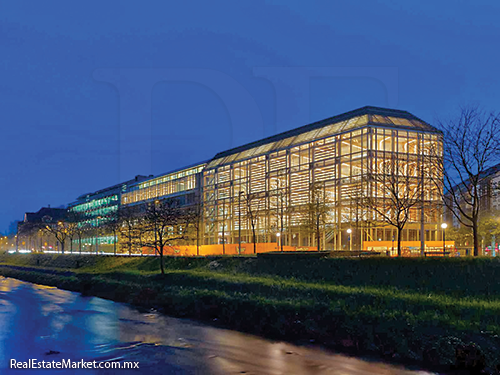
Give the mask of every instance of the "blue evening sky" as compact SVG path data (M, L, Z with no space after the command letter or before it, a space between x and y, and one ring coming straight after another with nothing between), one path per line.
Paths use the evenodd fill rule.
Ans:
M0 232L6 231L10 222L42 207L66 205L80 195L144 174L159 174L214 157L217 152L367 105L381 106L407 110L431 123L454 113L461 104L478 104L487 109L498 110L500 79L500 3L496 1L312 1L81 1L0 1Z

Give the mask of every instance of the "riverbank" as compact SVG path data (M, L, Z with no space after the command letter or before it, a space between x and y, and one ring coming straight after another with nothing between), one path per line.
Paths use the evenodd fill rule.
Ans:
M158 274L158 259L153 257L137 258L81 256L73 255L53 256L33 255L0 255L0 275L148 307L154 307L170 315L193 318L272 338L316 343L351 354L376 356L392 362L417 363L435 369L445 370L457 362L457 353L478 368L484 363L492 370L500 361L500 328L500 286L494 280L500 265L496 259L318 259L296 260L241 258L213 258L169 257L165 259L166 275Z

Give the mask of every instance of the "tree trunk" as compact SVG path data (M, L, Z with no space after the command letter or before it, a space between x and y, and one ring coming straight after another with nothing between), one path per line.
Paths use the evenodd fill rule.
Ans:
M113 242L114 248L114 256L116 256L116 244L117 240L116 231L113 231L114 237L114 244Z
M225 226L223 223L222 230L222 240L223 250L223 254L224 256L226 252L225 251Z
M163 253L163 249L162 247L159 251L160 257L160 264L161 274L164 275L165 273L164 268Z
M402 256L401 241L401 233L403 228L397 228L397 234L398 238L397 241L398 257L400 257Z
M316 233L317 249L318 253L321 249L320 246L320 220L319 215L317 215L316 226Z
M256 254L256 239L255 226L253 222L252 223L252 232L253 238L254 250L254 254Z
M197 256L201 255L200 254L199 249L199 223L196 228L197 236L196 242L197 250Z
M64 254L64 242L66 241L62 240L64 241L59 241L61 246L61 253Z
M474 257L480 256L479 255L479 238L477 218L473 221L473 239L474 245L473 243L474 249L474 253L473 251Z
M128 242L128 249L129 247L128 251L130 257L131 256L132 246L132 237L131 230L129 227Z
M129 256L131 256L132 246L132 229L129 223L128 227L128 231L126 235L127 236L127 240L128 244L127 243L128 249Z

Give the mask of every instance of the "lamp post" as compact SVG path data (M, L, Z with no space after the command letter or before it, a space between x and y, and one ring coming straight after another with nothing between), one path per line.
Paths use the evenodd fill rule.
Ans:
M240 190L238 196L238 252L241 256L241 196L243 193L244 192Z
M349 229L347 229L348 236L349 246L349 250L352 251L352 237L351 235L352 231L349 227Z
M276 232L277 242L278 247L280 247L280 242L281 238L280 240L281 233L279 231L277 234Z
M443 256L445 256L445 233L446 233L445 231L447 227L447 223L443 223L442 222L441 227L443 230Z

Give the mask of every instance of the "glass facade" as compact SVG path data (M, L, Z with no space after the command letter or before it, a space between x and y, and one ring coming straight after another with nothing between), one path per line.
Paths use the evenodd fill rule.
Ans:
M79 223L80 226L88 227L93 226L91 227L99 226L106 221L106 217L110 216L118 210L119 204L119 198L117 194L112 194L112 195L96 199L92 199L87 202L74 205L68 210L84 215Z
M197 181L199 174L203 169L206 164L200 164L200 165L164 175L142 182L130 186L127 191L122 193L121 204L126 205L139 203L154 199L161 198L191 191L199 187Z
M203 200L204 244L238 243L241 232L241 243L253 243L252 223L255 229L258 243L281 241L284 246L303 247L317 246L318 234L321 249L343 249L352 248L361 249L376 248L379 241L392 241L395 235L395 228L388 224L381 213L391 211L386 183L380 177L388 173L387 165L392 164L392 174L399 176L389 181L408 191L413 191L413 197L419 201L411 207L409 220L401 237L406 241L420 241L422 213L428 240L436 239L436 224L440 221L441 212L435 209L440 201L440 192L436 190L430 179L429 156L430 148L441 144L440 133L427 124L412 118L368 114L325 126L217 158L209 163L203 172ZM311 226L312 204L323 206L321 221ZM381 209L372 209L375 200ZM351 227L352 239L345 231ZM365 204L369 199L372 206Z

